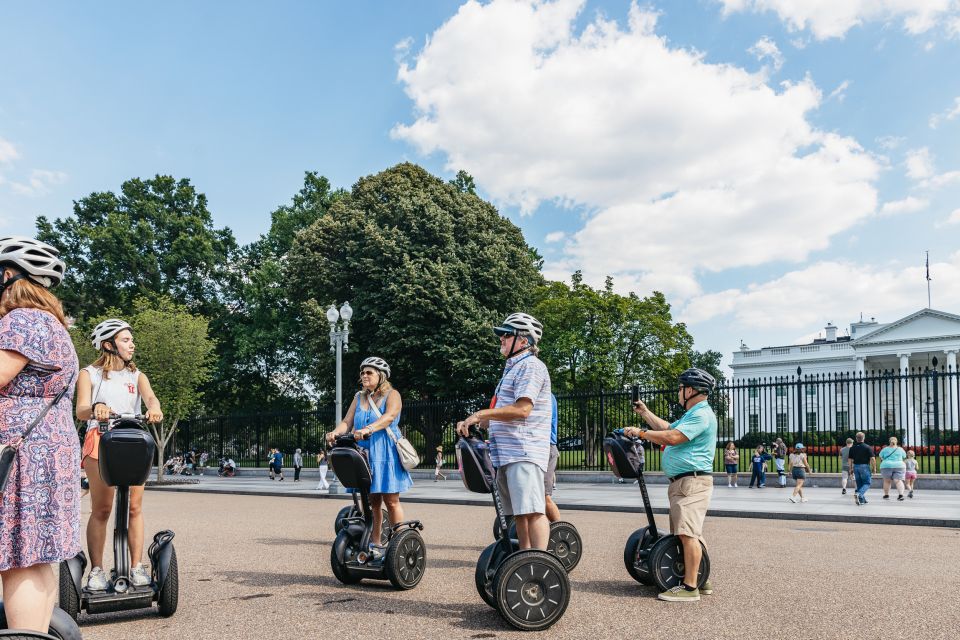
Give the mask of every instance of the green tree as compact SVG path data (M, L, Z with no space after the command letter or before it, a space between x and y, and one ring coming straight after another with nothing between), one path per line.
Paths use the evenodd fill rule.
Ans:
M291 297L284 267L296 233L308 227L325 214L335 200L345 195L343 191L332 189L328 180L315 172L306 172L303 186L289 204L277 208L271 215L271 225L268 233L238 251L224 286L225 310L211 321L212 332L218 337L218 364L206 388L204 410L211 413L250 412L273 410L307 409L310 405L310 394L304 382L309 362L303 356L299 337L304 329L300 302Z
M351 327L351 350L345 360L345 374L350 381L363 356L378 355L391 362L394 383L409 396L417 392L425 397L451 397L490 394L502 364L490 326L511 311L527 309L533 290L543 282L519 229L497 212L493 205L433 176L419 166L405 163L358 181L349 194L334 202L327 213L298 235L288 260L289 288L305 302L305 340L303 356L310 364L310 375L319 389L331 389L333 368L324 313L328 304L349 300L356 312Z
M136 178L123 182L120 193L96 192L74 203L73 216L51 221L42 216L37 219L38 238L60 248L68 264L65 281L57 290L68 312L79 319L96 316L108 308L118 309L123 316L131 311L134 299L139 296L165 296L209 315L217 310L220 284L231 253L237 246L229 228L214 229L205 195L196 191L188 180L159 175L149 181Z

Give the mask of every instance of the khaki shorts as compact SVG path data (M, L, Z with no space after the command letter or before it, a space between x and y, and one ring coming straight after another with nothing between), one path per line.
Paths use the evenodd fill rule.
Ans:
M545 514L544 472L536 463L524 461L510 463L497 469L496 479L500 492L503 514L512 515Z
M703 525L713 491L713 476L688 476L670 483L668 490L668 494L670 513L670 533L682 535L702 540Z
M557 446L552 444L551 443L547 470L544 476L544 487L546 496L552 496L556 481L556 470L558 462L559 452Z

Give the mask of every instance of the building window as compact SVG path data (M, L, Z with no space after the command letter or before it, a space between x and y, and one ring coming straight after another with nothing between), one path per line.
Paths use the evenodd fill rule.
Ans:
M789 418L787 413L776 413L776 427L778 432L785 431L789 429Z
M756 379L751 379L748 381L749 387L748 394L751 399L759 397L759 390L757 386L756 387L757 381Z
M808 411L806 414L806 428L817 428L817 412Z
M786 385L776 385L776 397L780 398L787 396L787 389Z
M758 414L749 414L749 430L753 432L759 431L760 418Z
M896 426L895 411L887 409L884 413L884 426L887 428L891 428Z
M808 384L805 388L805 392L807 396L814 396L814 398L817 394L817 388L816 386L812 384Z
M836 429L849 429L849 416L848 411L844 410L837 410L836 413Z

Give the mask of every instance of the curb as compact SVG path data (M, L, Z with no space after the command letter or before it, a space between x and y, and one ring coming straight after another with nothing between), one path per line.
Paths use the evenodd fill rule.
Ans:
M960 528L960 519L940 518L925 518L885 516L853 515L757 511L709 508L708 515L716 517L849 523L854 524L871 524L949 528ZM330 494L312 494L298 493L294 494L274 491L257 491L238 489L221 490L188 488L172 486L146 486L152 491L276 497L310 499L330 499L351 500L351 495L346 493ZM563 510L609 512L620 513L644 513L643 506L609 506L558 502L557 507ZM410 497L403 500L407 503L428 504L446 504L464 506L491 506L491 500L487 498L460 498L454 499L440 498ZM669 514L669 509L662 507L654 507L652 511L656 514Z

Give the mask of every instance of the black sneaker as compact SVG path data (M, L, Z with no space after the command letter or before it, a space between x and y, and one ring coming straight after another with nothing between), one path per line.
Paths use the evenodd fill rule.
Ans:
M884 495L883 498L885 500L889 500L890 498L890 496L888 495Z
M842 495L846 495L847 494L847 490L845 489L846 488L842 489Z
M897 500L900 501L904 501L904 496L901 494L899 494Z
M914 496L914 492L911 490L908 495L908 497L912 499Z

